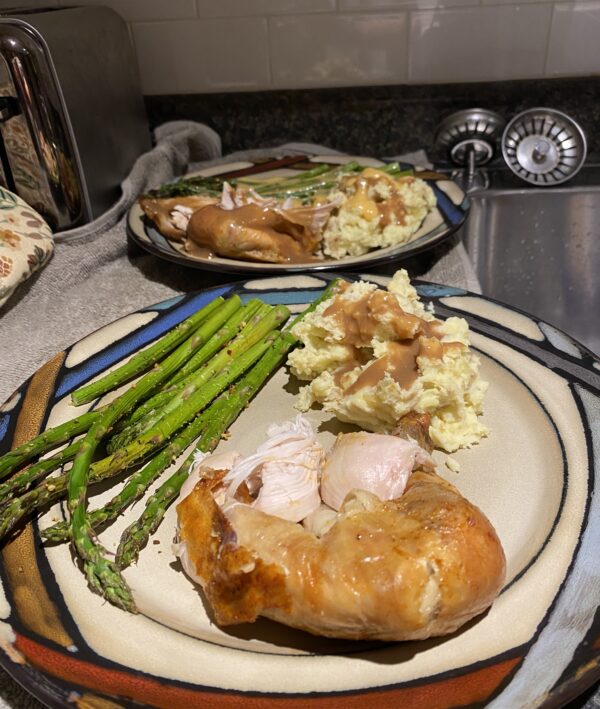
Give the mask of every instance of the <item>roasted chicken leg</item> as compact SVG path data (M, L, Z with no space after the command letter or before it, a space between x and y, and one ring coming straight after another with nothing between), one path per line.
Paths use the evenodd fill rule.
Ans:
M505 558L498 536L484 514L432 470L420 468L411 473L403 493L395 499L383 500L367 490L354 489L347 493L339 511L329 510L333 518L320 536L302 525L265 512L246 502L232 501L223 504L222 488L226 470L209 470L178 506L179 532L179 554L188 573L201 585L220 625L251 622L261 615L313 634L352 639L404 640L419 639L450 633L490 606L504 584ZM350 465L352 458L346 451L344 460Z

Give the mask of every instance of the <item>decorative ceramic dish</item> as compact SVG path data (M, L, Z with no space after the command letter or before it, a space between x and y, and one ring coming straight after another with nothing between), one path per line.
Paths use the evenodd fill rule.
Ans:
M317 638L268 621L222 629L210 622L200 594L180 569L171 551L176 511L171 508L153 540L142 553L137 566L125 571L141 614L125 614L90 592L66 545L43 547L38 531L64 512L56 505L0 550L0 664L35 696L54 707L80 706L235 707L369 707L392 706L437 708L486 705L490 707L559 706L598 679L600 647L598 553L600 542L600 498L592 493L600 481L600 362L568 337L532 317L465 291L421 282L418 293L443 317L456 314L470 321L473 347L482 355L482 376L490 382L483 419L492 433L477 446L453 455L462 468L458 474L444 467L445 455L436 453L439 471L485 512L497 530L508 559L507 583L491 609L455 634L422 642L360 643ZM0 411L0 452L71 415L66 398L75 387L144 346L216 295L238 292L244 300L257 296L271 303L284 303L297 312L317 296L330 276L314 274L248 281L173 299L134 313L96 332L55 357L18 390ZM293 416L295 392L285 368L281 368L232 427L230 441L244 454L264 438L267 423ZM140 503L100 537L110 550L124 526L140 513ZM311 411L309 417L329 443L335 429L321 411ZM107 496L101 491L92 498L93 507Z
M137 201L131 208L128 217L128 234L133 241L146 250L160 257L188 266L225 272L256 273L287 273L339 269L349 269L366 268L389 261L399 261L431 248L448 238L462 225L468 214L469 201L462 189L452 180L437 173L417 170L415 174L425 180L433 190L436 198L436 205L409 242L401 245L375 249L361 256L308 261L303 263L280 264L246 261L212 255L208 256L192 255L184 250L182 244L167 239L146 219ZM376 167L385 164L373 158L342 156L302 156L280 158L258 163L243 162L225 164L207 169L196 174L211 176L217 175L230 178L255 175L265 179L297 173L309 167L321 164L341 164L354 160L367 167ZM409 169L413 166L401 164L402 169Z

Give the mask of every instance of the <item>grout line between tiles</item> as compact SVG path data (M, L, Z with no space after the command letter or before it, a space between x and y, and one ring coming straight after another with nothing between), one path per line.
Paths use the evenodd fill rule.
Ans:
M408 83L412 83L411 73L412 75L412 46L413 42L411 38L412 38L412 22L414 10L409 10L406 12L407 22L407 40L406 45L407 45L406 68L406 79Z
M268 74L268 80L269 88L273 89L276 88L274 84L273 71L273 67L272 44L271 40L272 26L272 17L266 17L265 19L267 31L267 52Z
M552 31L554 26L556 11L556 5L557 4L553 3L548 32L546 42L546 49L544 59L543 74L546 78L548 75L548 63L550 51L550 47L552 36Z

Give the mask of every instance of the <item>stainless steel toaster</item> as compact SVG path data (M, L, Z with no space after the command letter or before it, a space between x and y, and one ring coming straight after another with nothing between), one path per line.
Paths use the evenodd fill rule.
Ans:
M119 198L121 182L130 170L136 158L150 147L150 135L139 80L136 58L126 24L117 13L106 7L88 6L0 12L0 182L19 195L46 218L55 232L84 224L99 216Z

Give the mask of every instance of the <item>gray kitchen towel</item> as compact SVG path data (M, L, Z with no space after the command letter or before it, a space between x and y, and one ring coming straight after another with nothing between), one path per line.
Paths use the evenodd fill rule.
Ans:
M54 354L96 329L132 311L178 294L197 290L240 277L207 272L168 262L128 245L126 234L127 211L140 193L188 172L218 163L306 153L337 154L325 147L301 143L290 143L274 148L240 152L222 158L220 137L206 125L185 121L163 124L155 132L155 147L139 158L122 186L122 196L114 207L92 223L76 229L56 234L55 256L46 267L20 287L0 311L0 402L5 401L16 388ZM478 291L479 285L461 243L450 242L421 259L411 260L407 266L411 276Z

